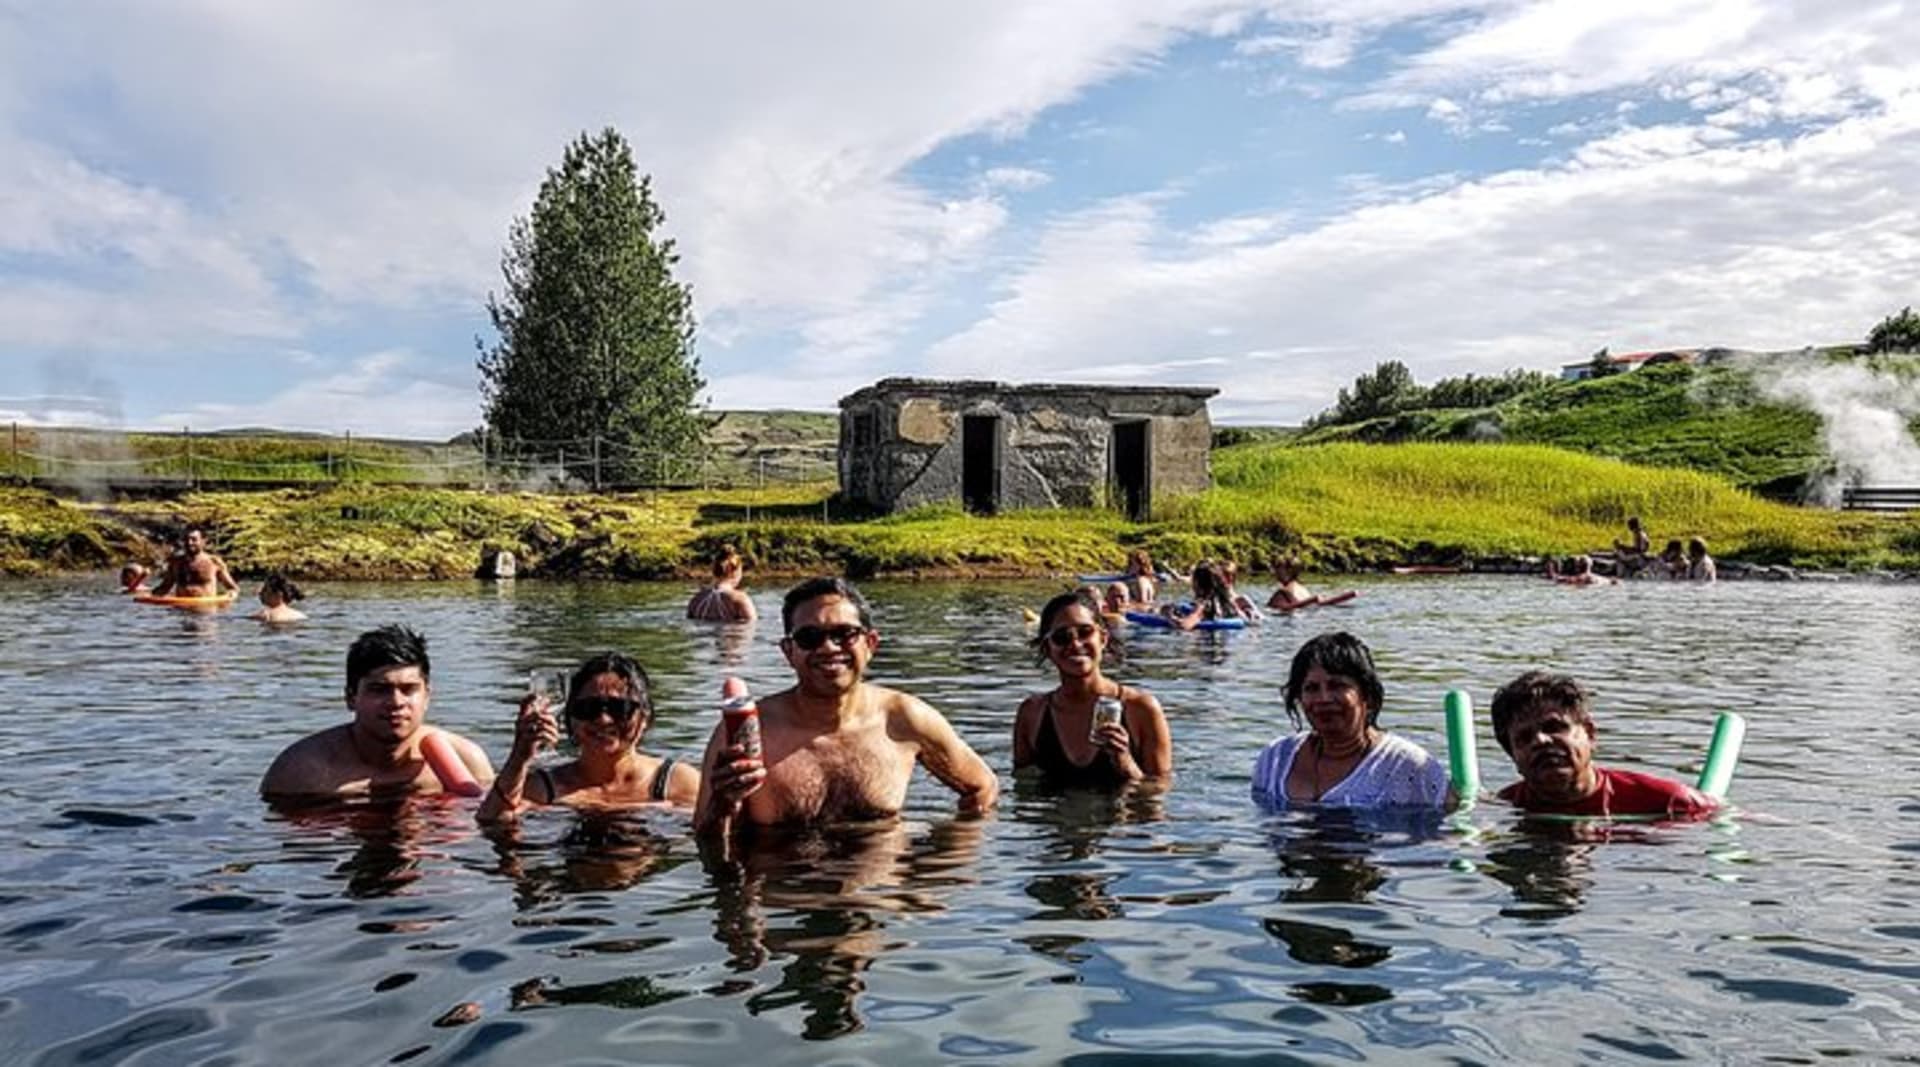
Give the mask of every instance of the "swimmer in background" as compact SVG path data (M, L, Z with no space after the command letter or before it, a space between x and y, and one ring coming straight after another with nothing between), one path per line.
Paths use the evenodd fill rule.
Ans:
M434 733L443 737L476 782L490 783L494 772L484 750L468 739L425 723L431 696L430 665L425 638L404 626L390 625L361 634L347 652L345 699L352 721L312 733L279 753L261 781L260 790L266 799L316 799L414 792L441 793L448 790L422 753L423 741Z
M1100 600L1102 613L1111 622L1117 619L1123 619L1125 612L1137 606L1130 600L1127 583L1122 582L1108 583ZM1152 610L1149 605L1140 610Z
M1587 689L1571 676L1536 670L1522 674L1495 693L1491 713L1494 736L1523 779L1499 791L1499 797L1530 813L1582 816L1663 816L1676 819L1690 819L1708 815L1718 806L1715 800L1687 786L1651 775L1596 766L1591 762L1597 736L1591 712L1591 696Z
M1559 584L1578 586L1597 586L1618 584L1617 578L1594 573L1592 557L1583 554L1572 557L1569 561L1569 570L1564 573L1558 570L1554 561L1550 560L1548 564L1547 577Z
M121 585L121 592L125 594L134 594L142 592L142 588L150 573L146 565L136 562L131 562L122 567L119 574L119 578Z
M1349 590L1324 598L1314 594L1299 580L1303 569L1300 559L1294 556L1279 556L1272 562L1272 570L1277 586L1267 605L1270 610L1287 613L1309 607L1343 603L1357 597L1357 591Z
M166 573L159 584L150 591L153 597L209 598L231 592L238 594L238 585L220 558L207 552L205 532L200 526L189 526L181 538L179 551L169 558Z
M584 809L611 809L665 803L691 807L699 792L700 774L686 763L642 753L638 747L653 716L648 675L638 663L620 652L606 652L588 659L573 672L562 711L565 727L580 753L576 759L545 768L532 763L539 750L557 745L562 729L544 695L530 694L522 699L516 716L513 746L476 816L483 823L512 818L529 808L555 804Z
M1215 565L1207 560L1195 564L1190 579L1192 602L1187 605L1166 605L1160 612L1179 630L1192 630L1204 622L1243 618L1234 602L1231 589L1224 584Z
M1150 555L1145 549L1137 548L1129 553L1126 571L1123 583L1127 588L1129 600L1141 610L1152 610L1157 600L1158 591L1155 582L1155 568Z
M1688 564L1684 547L1680 539L1670 539L1650 570L1658 578L1670 580L1684 580L1687 576Z
M273 572L263 582L257 596L264 607L251 617L256 620L272 624L297 622L307 619L307 615L291 606L293 602L304 599L305 595L299 587L279 572Z
M1717 580L1717 566L1709 554L1706 542L1700 537L1690 538L1688 546L1688 564L1686 578L1690 581L1712 583Z
M1614 575L1622 578L1631 577L1646 567L1650 562L1651 542L1638 516L1629 516L1626 521L1630 540L1624 543L1617 540L1613 542Z
M694 594L686 608L687 619L721 622L747 622L756 619L756 611L750 598L739 586L744 574L744 561L733 544L722 544L712 559L712 583Z
M1218 565L1218 573L1226 588L1228 597L1241 617L1250 624L1257 624L1263 616L1259 608L1252 599L1237 591L1237 564L1231 560L1222 560Z

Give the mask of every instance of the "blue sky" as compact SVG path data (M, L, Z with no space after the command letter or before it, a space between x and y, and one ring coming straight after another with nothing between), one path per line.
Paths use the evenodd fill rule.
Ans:
M889 374L1219 385L1216 419L1285 422L1308 416L1379 358L1404 358L1419 377L1558 365L1596 350L1714 344L1768 348L1851 339L1916 297L1920 239L1920 21L1908 4L1785 0L1112 2L642 6L592 3L249 4L188 0L168 5L0 5L0 420L205 429L251 425L441 439L479 421L474 349L507 227L572 135L611 123L629 136L665 207L702 324L698 348L714 406L831 408L841 394Z

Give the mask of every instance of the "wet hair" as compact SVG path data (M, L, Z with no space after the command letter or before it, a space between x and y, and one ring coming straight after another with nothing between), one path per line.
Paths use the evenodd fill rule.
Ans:
M1690 558L1697 557L1704 557L1708 555L1708 546L1702 537L1692 537L1688 543L1688 554Z
M1154 568L1150 554L1143 548L1134 548L1128 555L1128 567L1129 573L1136 573L1150 577L1154 575Z
M1281 555L1273 558L1270 567L1277 578L1283 573L1290 576L1288 580L1296 580L1303 569L1302 562L1298 556L1292 555Z
M143 579L150 573L145 565L138 563L128 563L120 569L120 580L123 585L132 585Z
M611 674L620 678L624 684L629 698L637 702L646 722L651 721L653 714L650 690L650 680L644 669L637 661L623 653L611 650L594 655L583 662L572 674L565 707L570 709L579 698L589 682L600 675Z
M1639 528L1642 524L1640 517L1636 515L1627 517L1626 522L1627 526L1631 528Z
M1106 646L1103 656L1106 661L1117 662L1123 657L1120 638L1112 626L1107 626L1103 607L1099 598L1091 592L1091 587L1084 586L1056 595L1041 608L1036 636L1030 643L1037 665L1048 664L1049 636L1054 628L1054 621L1067 608L1077 605L1088 611L1098 625L1106 629Z
M1193 593L1202 605L1210 607L1208 616L1212 618L1234 618L1239 616L1238 610L1233 603L1230 588L1215 564L1209 561L1202 561L1194 565L1191 577Z
M263 591L271 592L285 602L290 603L304 599L305 595L301 589L283 574L279 572L272 572L264 579L262 585Z
M782 607L782 624L784 632L791 632L793 617L800 606L813 599L825 596L836 596L851 602L857 610L860 626L872 629L870 609L866 600L853 585L842 578L833 576L822 576L805 580L788 591L784 597Z
M1352 679L1359 688L1367 708L1366 726L1375 727L1384 699L1384 690L1368 646L1355 636L1343 631L1320 634L1304 643L1293 657L1285 690L1285 706L1289 717L1297 729L1304 725L1304 718L1300 710L1300 699L1308 672L1316 665L1327 673Z
M712 574L716 579L725 577L729 574L743 569L744 563L736 547L730 543L724 543L715 551L711 564Z
M1669 539L1661 554L1663 556L1679 556L1684 554L1684 548L1682 542L1678 539Z
M399 624L390 624L361 634L349 648L346 663L346 691L350 699L356 691L359 681L372 672L386 668L417 666L423 679L430 679L430 662L425 638L409 628Z
M1590 691L1571 676L1542 670L1532 670L1521 675L1498 690L1492 699L1491 716L1494 735L1503 750L1512 755L1510 729L1515 720L1542 707L1563 709L1572 713L1579 722L1592 725Z

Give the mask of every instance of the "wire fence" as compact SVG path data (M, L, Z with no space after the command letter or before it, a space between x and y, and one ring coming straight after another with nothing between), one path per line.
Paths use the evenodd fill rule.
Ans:
M6 441L4 477L12 483L128 492L204 488L266 489L347 483L543 492L761 488L829 484L837 479L837 448L823 444L737 444L692 451L652 450L594 435L575 439L534 441L483 437L447 443L239 432L196 433L189 427L172 434L34 427L11 424Z

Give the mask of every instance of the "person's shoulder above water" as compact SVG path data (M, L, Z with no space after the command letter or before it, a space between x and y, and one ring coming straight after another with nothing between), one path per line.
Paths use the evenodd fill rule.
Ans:
M1318 801L1324 807L1446 807L1450 802L1450 781L1446 764L1417 744L1391 732L1381 732L1366 757L1342 781L1328 790ZM1305 731L1273 740L1256 759L1251 785L1257 799L1283 807L1289 804L1286 781L1294 759L1311 735Z
M1516 782L1499 791L1498 797L1530 813L1595 817L1644 816L1664 816L1679 820L1700 818L1712 814L1720 807L1715 800L1681 783L1647 773L1594 766L1599 787L1585 797L1570 803L1556 803L1534 796L1525 780Z

